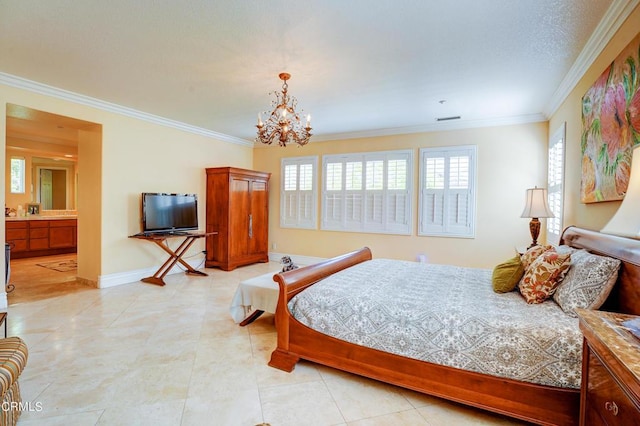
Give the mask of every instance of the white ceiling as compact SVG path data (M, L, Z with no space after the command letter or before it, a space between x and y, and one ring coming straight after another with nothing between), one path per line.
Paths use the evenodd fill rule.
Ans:
M453 122L436 122L437 117L461 116L455 127L544 120L558 102L557 94L601 21L630 0L329 0L318 1L198 0L171 1L145 0L6 0L0 2L0 72L241 139L254 140L257 112L269 110L273 91L282 88L277 75L284 70L292 74L288 92L298 98L299 109L311 114L316 140L450 128Z

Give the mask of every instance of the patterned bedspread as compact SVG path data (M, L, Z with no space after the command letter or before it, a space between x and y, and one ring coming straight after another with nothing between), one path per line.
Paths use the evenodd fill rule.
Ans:
M537 305L528 305L517 292L499 294L492 291L490 270L382 259L376 259L354 266L329 277L297 295L289 303L289 310L298 321L322 333L357 344L416 359L490 375L557 387L580 388L582 339L577 318L567 316L553 300Z

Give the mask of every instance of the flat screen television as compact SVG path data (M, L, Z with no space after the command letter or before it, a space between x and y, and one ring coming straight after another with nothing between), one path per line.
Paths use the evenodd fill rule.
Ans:
M142 229L143 233L179 232L198 229L197 198L197 194L152 193L142 193L141 203L142 207Z

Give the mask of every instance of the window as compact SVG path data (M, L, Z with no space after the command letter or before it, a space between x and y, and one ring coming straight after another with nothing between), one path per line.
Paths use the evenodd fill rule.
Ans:
M402 150L400 151L374 152L358 154L327 155L323 157L323 171L322 214L321 229L326 230L383 233L409 235L412 231L412 188L413 150Z
M421 149L420 175L419 235L472 238L475 236L475 210L476 188L475 180L476 164L476 146L457 146L453 147L425 148Z
M555 218L548 218L546 223L547 229L547 243L558 245L559 243L562 230L563 216L563 187L564 165L565 123L553 134L549 142L548 155L548 204Z
M11 181L10 192L24 194L25 192L25 159L20 157L11 157L10 161L11 177Z
M293 228L317 229L317 170L318 156L304 157L283 158L281 162L281 194L280 227Z

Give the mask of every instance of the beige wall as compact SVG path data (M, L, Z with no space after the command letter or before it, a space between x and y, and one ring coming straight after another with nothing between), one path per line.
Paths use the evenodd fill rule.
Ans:
M596 230L600 230L614 214L620 203L616 202L605 202L585 204L580 202L581 158L580 142L581 134L581 98L602 73L637 34L640 30L640 5L632 13L595 61L560 107L550 118L549 130L553 132L566 121L565 191L564 198L565 209L564 218L564 226L575 225Z
M158 264L158 248L152 244L138 240L126 239L127 236L140 231L140 192L153 192L198 193L198 199L200 229L205 230L205 167L230 166L252 168L252 148L237 145L125 117L118 117L118 126L103 122L103 154L102 219L103 237L102 241L103 275L134 269L140 265L149 266ZM195 253L204 250L204 240L199 240L190 251ZM179 240L170 241L174 247Z
M252 168L252 148L231 143L59 99L0 84L0 129L6 129L6 104L10 103L98 124L97 130L80 132L78 175L79 277L96 282L100 276L159 266L166 259L166 254L152 244L126 237L140 231L140 217L139 196L142 191L190 192L199 193L200 228L204 230L205 210L205 167L228 165L247 168ZM6 131L0 131L0 149L5 157ZM189 252L196 253L204 249L204 241L198 241ZM6 232L2 226L0 231L3 241ZM6 180L5 172L1 177Z
M519 218L524 206L525 190L536 185L544 186L546 182L547 144L548 132L547 123L530 124L485 128L311 143L303 148L291 147L284 148L276 147L257 148L254 152L254 169L273 173L270 185L270 245L277 243L276 252L297 255L328 257L364 246L370 246L375 257L415 260L418 253L426 254L430 262L465 265L489 268L511 256L515 247L526 247L530 242L527 219ZM413 149L415 162L414 177L414 213L413 236L404 236L279 228L280 201L280 158L285 157L316 155L320 157L324 154L391 150L393 149ZM419 148L452 145L478 145L478 192L476 237L472 239L425 237L417 237L418 170ZM321 183L321 172L318 176Z
M102 224L103 213L102 192L102 179L103 175L102 158L102 140L103 134L102 127L97 123L94 129L78 131L78 232L77 236L78 244L78 277L93 283L97 283L99 275L103 275L105 267L102 254L103 237L106 233Z

